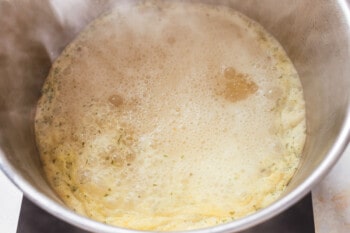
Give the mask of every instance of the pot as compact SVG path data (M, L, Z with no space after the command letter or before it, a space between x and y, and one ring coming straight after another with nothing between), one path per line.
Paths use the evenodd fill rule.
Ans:
M269 206L249 216L222 225L191 231L204 233L241 231L258 224L278 214L298 201L312 189L327 173L337 161L348 143L349 138L350 120L349 114L350 76L350 15L347 2L343 0L266 0L262 1L254 0L241 1L237 0L208 0L208 4L225 5L234 8L258 22L280 42L293 62L300 76L306 101L307 139L299 168L281 197ZM89 231L110 233L115 231L128 233L137 231L106 225L81 216L67 208L47 184L41 166L34 136L34 115L41 88L52 63L64 48L79 32L85 25L111 6L113 1L78 0L74 1L64 0L34 0L30 1L16 0L8 1L0 0L0 151L0 168L16 186L23 191L24 195L40 207L59 218L72 224Z

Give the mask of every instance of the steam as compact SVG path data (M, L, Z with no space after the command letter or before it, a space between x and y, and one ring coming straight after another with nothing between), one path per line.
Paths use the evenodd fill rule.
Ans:
M61 25L67 25L72 28L78 31L81 27L83 22L84 21L88 20L88 12L90 4L88 3L91 1L81 0L76 0L72 1L68 0L51 0L50 4L55 15L58 21Z
M138 1L116 0L108 0L104 1L94 0L53 0L47 1L33 0L31 1L17 0L11 1L3 1L5 16L7 12L13 12L6 17L2 15L1 20L6 20L5 24L11 31L11 37L15 34L15 38L5 41L11 44L6 44L2 41L1 47L6 48L7 52L16 55L22 55L20 50L15 48L20 43L36 42L44 46L52 62L56 59L63 49L86 25L103 12L112 8L116 4L125 6L125 10L130 10L130 6ZM236 1L222 0L219 5L228 5L238 9L243 12L251 12L252 1ZM218 4L218 1L210 0L204 1L194 0L194 2L205 2L211 4ZM141 1L145 3L162 3L168 1L156 1ZM185 18L183 22L191 23L189 18ZM29 31L22 31L25 26ZM285 15L290 15L290 9ZM259 13L252 12L257 16ZM143 28L142 23L139 28ZM27 37L28 41L24 41ZM258 9L261 7L255 7Z

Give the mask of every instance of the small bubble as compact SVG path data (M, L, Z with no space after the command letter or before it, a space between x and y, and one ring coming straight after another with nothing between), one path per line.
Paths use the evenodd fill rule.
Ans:
M123 98L121 96L117 95L113 95L109 97L108 100L110 103L116 107L118 107L123 104Z

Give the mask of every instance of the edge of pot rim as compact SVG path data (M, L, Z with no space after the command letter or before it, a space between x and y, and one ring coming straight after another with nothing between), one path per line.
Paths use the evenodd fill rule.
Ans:
M235 232L245 230L249 228L265 221L277 215L294 204L307 194L318 182L326 176L337 162L345 150L350 140L350 103L348 103L343 124L334 144L332 145L325 158L318 167L314 170L310 176L301 183L298 187L281 199L270 205L248 216L225 224L217 225L212 227L186 231L172 231L175 232L202 233ZM128 229L104 224L100 222L87 218L52 200L45 195L41 193L22 177L10 163L0 148L0 169L9 179L15 186L21 190L26 197L38 206L56 217L71 224L88 231L97 231L101 233L113 233L117 231L121 233L126 233L155 232L153 231L145 231ZM346 20L349 29L347 33L350 39L350 15L349 6L346 0L337 0Z

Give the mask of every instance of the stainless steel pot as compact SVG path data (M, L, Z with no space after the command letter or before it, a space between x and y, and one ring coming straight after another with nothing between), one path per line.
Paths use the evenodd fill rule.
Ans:
M303 197L331 168L337 161L348 142L350 124L349 111L350 77L350 16L347 2L343 0L263 0L248 0L244 1L234 0L210 0L210 4L225 4L238 10L260 23L280 41L294 63L300 75L304 90L307 112L307 140L300 167L281 198L269 206L247 217L225 224L192 232L231 232L243 230L269 219L287 208ZM10 1L0 0L0 149L0 166L3 171L12 181L32 201L55 216L84 229L97 232L137 232L102 224L81 216L66 208L45 181L34 139L33 120L35 106L40 94L40 90L52 62L68 42L74 38L81 28L99 14L110 7L113 1L82 0L46 0L14 0Z

